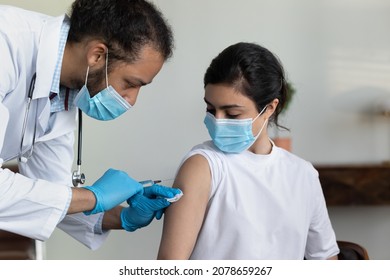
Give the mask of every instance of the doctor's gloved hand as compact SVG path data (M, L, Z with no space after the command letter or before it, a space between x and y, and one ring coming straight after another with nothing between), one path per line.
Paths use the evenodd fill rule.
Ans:
M182 192L178 189L171 188L158 185L153 185L153 186L144 188L143 194L139 193L128 199L129 207L125 208L121 211L121 223L123 228L127 231L134 231L139 228L149 225L154 218L161 219L165 208L172 204L165 198L171 199L182 194Z
M83 187L93 192L96 198L96 204L94 209L90 211L85 211L84 214L88 215L106 211L111 209L116 206L138 193L142 193L143 187L140 183L128 176L126 172L118 170L113 169L109 169L104 173L102 177L98 179L95 183L90 186Z

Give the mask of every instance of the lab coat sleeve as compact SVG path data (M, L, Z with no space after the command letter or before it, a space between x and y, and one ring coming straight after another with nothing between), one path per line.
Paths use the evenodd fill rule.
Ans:
M25 164L20 162L20 169L26 176L34 178L36 177L63 185L72 186L71 178L74 149L73 150L74 136L73 130L68 133L53 139L38 142L35 146L33 157ZM87 216L82 213L68 215L62 220L58 227L89 248L96 249L100 247L108 236L109 231L102 231L101 226L102 214L99 214Z
M1 152L4 143L4 139L8 122L9 118L9 113L8 111L2 103L0 101L0 121L1 119L0 126L0 150ZM0 168L3 162L3 161L0 157ZM2 100L1 91L0 93L0 97Z
M16 174L7 169L2 168L2 160L0 157L0 229L9 231L35 239L42 240L48 239L63 216L67 209L71 198L71 189L64 185L60 185L40 180L30 179L19 174ZM2 149L9 116L8 111L2 103L0 103L0 152ZM1 100L5 96L0 96Z
M62 230L83 244L90 249L95 250L99 248L103 244L106 239L108 235L109 231L101 229L102 225L103 214L98 214L87 216L82 213L67 215L63 220L57 227Z
M35 239L42 240L48 239L63 216L67 209L71 196L71 189L63 185L59 185L41 180L34 180L18 174L16 174L7 169L0 168L0 229L9 231Z
M7 37L0 33L0 52L1 56L0 77L0 101L2 101L7 93L11 92L16 86L16 77L18 77L18 73L16 65L18 65L17 54L18 52L12 48L12 42L10 42L11 39Z

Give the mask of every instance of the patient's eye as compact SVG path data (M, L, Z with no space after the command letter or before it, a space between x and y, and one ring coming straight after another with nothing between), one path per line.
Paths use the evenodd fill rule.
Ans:
M229 119L235 119L239 117L239 114L226 113L226 117Z
M228 108L225 110L224 111L226 118L231 119L235 119L240 118L240 117L242 114L242 110L235 108Z

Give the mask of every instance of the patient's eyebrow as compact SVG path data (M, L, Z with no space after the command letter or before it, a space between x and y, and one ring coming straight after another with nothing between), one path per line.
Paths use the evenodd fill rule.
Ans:
M219 107L218 109L224 110L234 108L240 108L244 107L243 105L233 104L227 104L229 105L224 105ZM205 97L204 99L205 103L213 107L216 107L211 103L210 103Z

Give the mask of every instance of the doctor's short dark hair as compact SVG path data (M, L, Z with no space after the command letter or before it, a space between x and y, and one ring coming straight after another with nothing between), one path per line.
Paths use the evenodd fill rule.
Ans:
M70 13L70 28L68 38L68 42L80 42L86 39L100 39L108 46L109 52L110 62L117 61L123 61L129 63L134 62L138 57L141 51L144 46L150 46L160 53L162 57L166 60L172 56L173 48L173 36L171 28L161 13L153 4L143 0L77 0L73 2Z
M288 129L278 124L278 117L285 105L289 94L287 84L283 67L278 58L265 48L253 43L241 42L230 46L225 49L217 56L213 59L204 76L204 87L208 84L225 84L231 86L254 101L259 113L267 104L271 103L274 99L278 99L279 103L269 122L281 128Z

